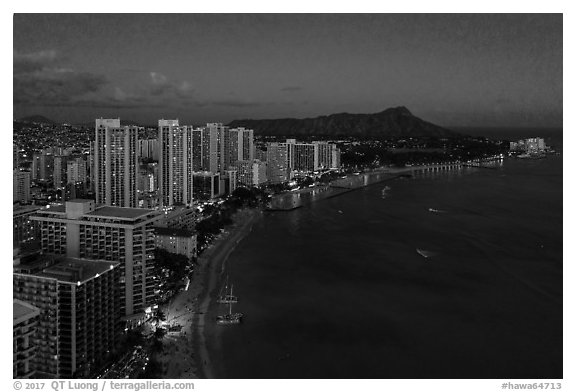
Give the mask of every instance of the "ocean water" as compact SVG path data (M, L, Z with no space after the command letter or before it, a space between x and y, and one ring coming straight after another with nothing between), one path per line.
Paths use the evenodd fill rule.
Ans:
M465 168L388 181L315 203L294 211L268 213L228 258L227 269L240 301L233 310L245 313L245 321L239 326L214 328L208 339L217 378L562 378L562 155L539 160L506 160L490 169ZM561 146L561 139L555 138L556 147Z

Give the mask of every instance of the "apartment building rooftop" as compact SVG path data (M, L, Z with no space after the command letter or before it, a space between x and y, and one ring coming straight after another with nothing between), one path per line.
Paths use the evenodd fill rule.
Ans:
M39 309L26 302L17 299L13 299L13 326L20 323L39 314Z
M20 215L24 215L38 210L42 207L34 205L33 205L13 205L13 216L15 217Z
M56 279L61 282L74 283L74 284L83 283L97 277L102 274L114 268L119 265L119 263L100 260L83 259L67 257L63 257L54 264L35 274L37 276Z
M84 199L75 199L67 201L65 205L50 205L43 209L37 211L36 215L51 215L59 218L72 219L100 218L109 219L117 219L131 221L136 221L141 218L154 213L159 214L157 211L151 209L118 207L112 206L96 205L94 200Z
M149 214L155 211L150 209L136 208L128 208L108 206L103 206L97 208L93 211L86 214L86 215L102 217L109 218L115 218L136 219L140 217Z

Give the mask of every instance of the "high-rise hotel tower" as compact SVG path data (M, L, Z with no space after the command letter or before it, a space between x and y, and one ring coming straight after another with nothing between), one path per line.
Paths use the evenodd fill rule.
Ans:
M128 207L133 208L138 206L137 183L138 155L138 128L133 126L120 127L120 119L101 119L95 121L94 170L94 184L96 196L96 203L119 207Z
M159 179L160 199L162 206L167 206L178 204L191 205L193 202L193 182L192 178L193 168L193 131L192 127L184 126L179 126L178 120L165 120L161 119L158 124L158 138L160 149L159 164L160 168L159 173Z

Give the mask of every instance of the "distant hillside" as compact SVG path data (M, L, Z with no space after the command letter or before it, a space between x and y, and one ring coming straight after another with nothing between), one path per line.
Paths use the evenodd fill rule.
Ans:
M51 124L56 124L56 122L45 117L40 115L31 115L33 116L29 116L18 119L17 121L23 123L32 123Z
M457 136L457 133L425 121L415 116L405 107L388 108L382 112L371 114L357 114L341 113L313 118L299 119L288 118L284 119L256 120L235 120L228 124L231 127L242 127L253 129L258 135L277 136L348 136L378 138L387 137L413 137L418 136L441 137L448 137Z

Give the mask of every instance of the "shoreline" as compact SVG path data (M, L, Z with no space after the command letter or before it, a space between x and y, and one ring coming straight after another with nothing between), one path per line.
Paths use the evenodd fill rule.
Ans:
M427 171L439 171L449 169L456 167L461 168L467 167L478 168L493 168L473 165L463 162L457 163L433 165L421 165L406 167L380 167L356 174L348 174L343 178L337 178L327 184L322 184L293 191L286 191L282 193L274 195L272 201L272 206L265 210L269 212L289 212L308 205L312 203L342 195L349 192L380 183L400 178L404 176ZM306 197L310 196L310 200L297 200L302 196ZM387 176L374 181L374 177ZM362 178L364 183L359 183Z
M234 223L225 230L198 259L197 267L190 284L190 289L179 293L169 304L166 310L167 322L178 320L179 324L185 323L182 330L184 334L180 333L175 337L169 335L165 338L168 342L165 352L159 358L163 364L163 378L214 378L214 367L210 358L209 347L207 335L213 332L215 326L210 324L211 320L206 317L211 308L213 297L218 290L220 279L225 270L228 258L238 243L250 233L254 224L264 214L258 209L244 209L237 212L233 217ZM187 369L180 369L184 363Z

